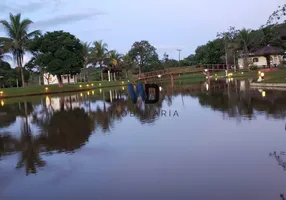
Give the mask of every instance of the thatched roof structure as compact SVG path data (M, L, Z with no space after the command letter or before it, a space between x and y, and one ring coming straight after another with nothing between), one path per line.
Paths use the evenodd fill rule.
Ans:
M267 46L266 46L253 53L253 56L261 56L276 55L282 55L286 52L281 48L277 47L274 47L269 45Z

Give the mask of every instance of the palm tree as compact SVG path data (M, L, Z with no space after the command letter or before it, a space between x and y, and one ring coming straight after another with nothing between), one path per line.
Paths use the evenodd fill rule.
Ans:
M251 33L251 30L247 29L244 28L238 32L237 38L238 44L239 44L241 49L242 49L244 61L244 66L248 65L247 62L248 55L249 53L250 47L253 43L255 38L253 36Z
M118 68L119 62L121 61L122 55L117 52L116 50L113 50L109 52L109 62L113 69ZM114 79L116 82L116 74L114 71Z
M133 64L132 58L128 55L130 54L124 54L126 55L122 56L122 62L120 64L124 70L125 72L126 78L128 78L128 73L129 71L132 67L134 63Z
M21 20L21 14L14 15L10 13L10 21L4 20L0 20L0 23L4 28L7 33L8 37L0 37L0 41L4 42L12 54L17 63L18 66L20 70L22 82L22 87L24 87L25 86L24 77L22 66L23 62L23 56L24 56L28 41L35 36L40 34L40 31L38 30L28 33L29 26L34 22L30 21L32 20L26 19Z
M92 51L91 44L91 43L84 42L83 44L82 42L83 47L84 63L84 67L82 68L86 69L87 68L88 64L89 64L93 61L91 51ZM85 79L86 82L87 80L86 70L85 71L85 75L84 73Z
M101 77L103 81L103 75L102 70L104 61L107 59L108 55L108 45L101 40L100 41L96 41L92 44L94 44L94 46L92 50L92 55L96 61L100 66L101 70Z
M3 42L1 42L0 45L0 64L5 60L3 59L10 60L11 58L11 57L5 53L8 53L7 49L5 47Z

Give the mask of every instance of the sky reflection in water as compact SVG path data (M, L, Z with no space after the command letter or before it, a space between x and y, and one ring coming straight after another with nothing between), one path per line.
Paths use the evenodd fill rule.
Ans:
M286 114L286 91L268 91L250 90L246 81L234 81L229 84L218 81L211 84L207 91L205 85L179 85L174 88L163 85L160 102L154 105L133 104L126 95L126 89L105 89L61 96L34 97L14 103L5 99L5 105L0 108L0 197L17 196L23 197L44 196L92 197L102 199L114 198L121 199L263 199L280 199L280 193L286 193L285 153L286 147L285 118ZM165 116L155 114L162 111L173 114ZM179 114L173 116L175 111Z

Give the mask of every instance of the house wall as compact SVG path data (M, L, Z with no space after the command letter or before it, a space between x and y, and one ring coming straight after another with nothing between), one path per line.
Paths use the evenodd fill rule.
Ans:
M248 58L248 62L250 66L253 65L259 67L267 66L267 61L266 57L262 56L252 56ZM274 56L270 56L271 64L275 64L277 65L281 64L283 60L283 56L281 55L276 55L278 56L274 55L276 56L272 55ZM238 61L239 68L243 68L243 58L239 58ZM257 60L258 58L258 62Z
M58 84L58 80L57 77L52 75L48 73L45 73L43 76L44 81L44 85L49 85ZM63 75L61 76L62 78L63 84L67 84L68 82L68 76L70 77L70 83L76 83L76 76L69 75Z

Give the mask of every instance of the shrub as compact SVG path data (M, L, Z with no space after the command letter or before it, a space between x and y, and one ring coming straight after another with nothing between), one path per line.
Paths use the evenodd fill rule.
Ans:
M248 68L251 70L257 70L259 68L257 66L253 65Z
M277 68L285 68L285 65L283 64L279 64L278 63Z

